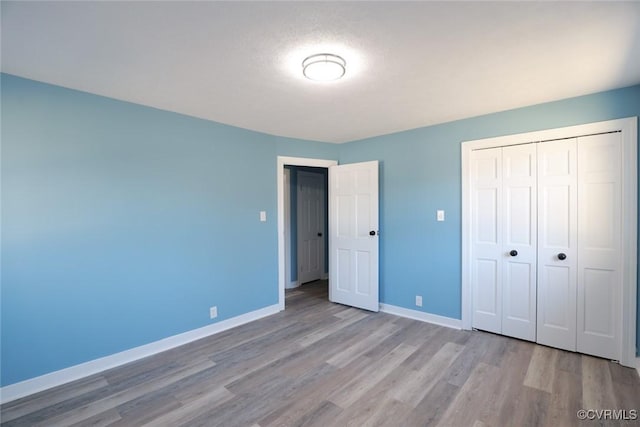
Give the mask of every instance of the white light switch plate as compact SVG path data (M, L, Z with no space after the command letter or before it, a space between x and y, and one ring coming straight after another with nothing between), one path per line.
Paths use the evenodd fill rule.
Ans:
M266 222L266 211L260 211L260 221L262 222Z
M445 211L443 210L437 210L437 221L444 221L445 219Z

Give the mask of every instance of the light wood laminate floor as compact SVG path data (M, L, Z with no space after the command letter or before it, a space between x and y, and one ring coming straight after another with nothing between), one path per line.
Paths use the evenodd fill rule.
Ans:
M578 420L577 410L625 409L627 418L640 408L640 383L636 371L607 361L482 332L459 331L381 313L372 313L327 302L327 283L319 281L288 292L286 311L163 353L4 405L1 409L2 426L263 426L474 426L555 426L640 425L640 421Z

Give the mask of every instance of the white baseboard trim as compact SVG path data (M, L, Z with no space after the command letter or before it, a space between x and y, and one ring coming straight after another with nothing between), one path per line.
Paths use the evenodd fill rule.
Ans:
M636 357L636 369L639 375L640 375L640 357Z
M380 303L380 311L391 314L403 317L421 321L460 330L462 328L462 324L461 320L428 313L392 305Z
M322 273L321 280L328 280L329 276L329 274L325 272L326 273Z
M300 286L299 282L296 280L297 281L292 281L285 286L286 289L292 289L296 288Z
M188 343L276 313L280 311L279 304L270 306L199 328L172 336L147 344L97 359L93 360L0 388L0 405L50 388L52 388L73 381L165 351Z

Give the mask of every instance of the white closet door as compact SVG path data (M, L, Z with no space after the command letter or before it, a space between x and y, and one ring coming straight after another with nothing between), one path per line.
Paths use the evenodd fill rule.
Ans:
M502 283L501 260L503 256L502 247L502 227L500 218L502 209L502 148L475 151L471 160L472 192L472 249L473 253L471 277L471 285L473 290L472 301L472 327L492 332L501 333L502 329Z
M502 254L502 334L532 341L536 341L536 294L537 288L536 279L537 239L536 144L527 144L502 148L502 182L503 202L502 219L503 235Z
M621 137L620 133L612 133L578 138L578 181L579 185L578 202L578 278L577 301L577 351L611 359L619 359L621 352L622 291L621 272Z
M577 169L576 138L562 141L551 141L538 144L538 289L537 312L537 342L543 344L572 351L576 351L576 317L577 241Z

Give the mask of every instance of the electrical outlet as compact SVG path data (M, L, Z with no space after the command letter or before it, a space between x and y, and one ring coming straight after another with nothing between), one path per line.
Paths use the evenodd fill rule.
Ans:
M418 295L416 295L415 300L415 305L419 307L422 307L422 296Z
M210 307L210 318L212 319L216 318L218 314L217 311L217 306L212 306L214 307Z

